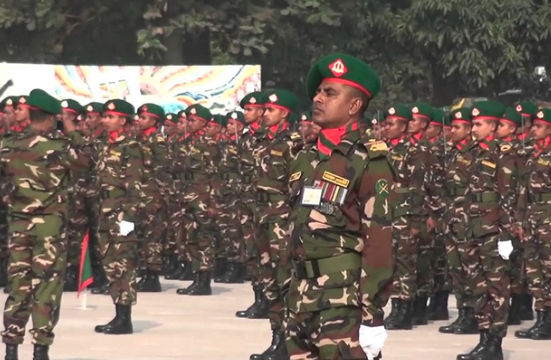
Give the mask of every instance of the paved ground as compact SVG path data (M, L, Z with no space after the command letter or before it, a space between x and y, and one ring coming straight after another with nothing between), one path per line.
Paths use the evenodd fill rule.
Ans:
M235 310L244 308L250 304L252 295L249 284L237 285L214 285L215 296L201 298L176 295L175 289L188 283L175 281L163 281L164 292L155 294L140 294L133 314L135 335L112 336L93 333L93 329L96 324L107 322L112 318L114 309L108 296L87 295L89 310L79 310L80 302L72 292L64 295L60 322L57 329L55 343L51 351L51 358L57 360L158 360L168 359L203 360L247 360L250 353L265 349L270 339L269 327L266 320L244 320L233 317ZM477 342L477 336L459 336L438 334L437 329L441 322L410 331L390 332L383 358L393 360L403 359L414 360L454 360L457 353L469 350ZM504 343L507 360L530 360L548 357L551 352L551 342L522 341L511 336L518 327L512 327ZM21 360L31 359L32 348L29 338L19 351ZM1 294L0 301L5 301L6 295Z

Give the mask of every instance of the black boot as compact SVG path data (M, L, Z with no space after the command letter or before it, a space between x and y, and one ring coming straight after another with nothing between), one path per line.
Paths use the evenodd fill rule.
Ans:
M255 303L258 297L258 302L256 306L253 307L247 315L247 319L268 319L269 309L269 303L264 294L262 286L259 286L259 290L255 290Z
M186 261L185 263L184 261L184 270L178 279L182 281L186 281L193 280L195 279L196 275L193 270L191 262Z
M457 326L464 321L465 313L466 308L459 308L458 311L458 316L455 321L448 325L439 327L439 331L440 333L449 334L454 334Z
M218 258L216 261L216 265L213 274L214 282L219 283L224 278L225 274L229 271L227 259L225 258Z
M198 271L195 275L195 277L191 285L190 285L186 288L181 288L177 289L176 293L180 295L187 295L191 289L192 289L198 286L199 282L199 275Z
M105 279L105 282L101 284L96 288L91 291L92 294L102 295L106 295L109 294L109 285L107 281Z
M464 315L462 319L456 325L454 330L454 334L460 335L471 334L475 334L479 333L478 327L478 323L475 316L474 312L474 308L470 307L464 307Z
M159 273L155 271L148 270L148 272L145 278L145 281L140 285L142 286L138 286L138 291L141 292L161 292L162 290L159 278Z
M533 330L531 339L536 340L551 340L551 309L546 309L543 313L543 318L541 326L538 328Z
M484 349L489 340L490 335L489 334L488 330L482 330L484 331L480 331L480 335L479 342L472 351L467 354L461 354L456 357L457 360L478 360L479 358L477 357L480 352Z
M449 320L448 304L449 292L445 291L440 291L435 294L431 299L431 306L429 307L430 311L429 311L427 316L428 320L435 321L445 321Z
M511 297L511 303L509 311L508 321L508 325L520 325L521 323L520 315L522 307L522 298L520 294L512 294Z
M228 270L224 275L220 282L228 284L233 284L244 283L244 280L242 270L243 269L242 264L233 262L228 263Z
M412 320L412 316L413 302L411 301L399 299L399 308L396 316L389 321L385 321L385 328L388 330L411 330L413 325Z
M426 325L428 324L427 313L427 305L428 297L420 297L418 296L414 302L414 308L413 312L412 321L413 325Z
M18 345L16 344L6 344L6 351L5 360L18 360Z
M247 318L254 311L255 307L259 306L262 301L262 287L260 286L255 286L257 287L253 287L254 300L253 304L249 306L246 310L242 310L235 312L235 316L239 318Z
M392 322L395 317L397 316L400 311L401 300L398 298L392 298L391 301L391 311L390 313L385 320L385 322Z
M163 262L163 268L160 274L160 275L167 276L167 275L172 273L177 267L178 263L178 259L176 254L170 254L165 256L165 258Z
M198 271L198 282L197 286L193 288L188 291L188 295L195 296L203 296L212 295L211 282L211 272L205 271Z
M133 326L131 320L131 306L121 305L116 304L116 314L115 318L105 325L96 326L95 331L100 333L109 334L113 334L117 335L122 334L133 334Z
M63 289L64 292L74 292L78 290L78 270L73 266L69 266L71 267L68 267L65 275L65 279Z
M145 283L149 276L149 271L147 270L139 270L136 275L136 276L141 278L140 279L136 284L138 292L142 287L144 283Z
M4 288L3 292L5 293L3 294L9 294L11 290L11 286L8 282L8 285Z
M523 321L530 321L534 320L533 301L533 299L531 295L525 293L521 295L521 301L522 303L520 313L520 320Z
M183 273L184 273L185 267L185 263L182 261L178 261L171 272L165 275L165 279L170 280L178 280Z
M273 354L279 349L278 356L281 352L280 348L283 346L286 354L285 337L283 332L275 323L271 322L272 334L272 340L270 346L260 354L253 354L250 356L250 360L266 360L271 359L269 360L275 359L279 360L281 358L269 358L269 356Z
M37 344L35 344L34 347L33 356L33 360L48 360L50 359L48 354L49 346Z
M515 332L514 336L518 338L525 339L532 339L532 338L534 331L538 330L539 329L543 326L545 318L545 312L541 311L536 311L536 321L533 326L528 329L522 329Z

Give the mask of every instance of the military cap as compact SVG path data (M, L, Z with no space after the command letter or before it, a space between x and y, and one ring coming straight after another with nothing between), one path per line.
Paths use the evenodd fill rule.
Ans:
M244 109L246 106L255 107L263 107L265 102L266 102L266 98L263 92L255 91L257 92L252 92L246 95L240 102L240 107Z
M551 109L540 109L537 113L535 117L534 121L537 121L546 123L546 125L551 125Z
M432 121L434 117L434 109L430 104L423 102L415 102L412 106L411 108L412 116L420 116L429 120Z
M135 113L134 106L128 102L124 100L118 99L113 99L115 100L110 100L106 102L103 106L103 112L126 117L131 121Z
M357 88L366 94L370 99L375 97L378 93L380 89L380 80L378 75L371 67L361 60L348 54L334 53L321 58L314 63L308 73L306 79L306 91L310 99L314 98L318 88L321 83L327 81L332 81L348 85Z
M209 122L222 126L224 126L224 116L222 115L217 114L213 114Z
M66 110L78 115L84 113L84 108L80 103L75 100L71 99L65 99L60 102L62 109L62 110Z
M4 110L8 107L16 107L18 102L19 97L17 96L11 96L4 98L0 103L0 110Z
M133 124L131 123L138 122L139 120L139 115L140 114L137 113L133 114L134 115L128 117L127 120L128 120L128 124Z
M39 89L33 89L30 93L27 100L25 104L32 110L41 111L53 115L61 113L61 106L59 100L49 94L43 90Z
M98 102L91 102L85 106L85 109L86 113L97 114L101 114L103 110L103 104Z
M298 100L297 96L293 93L287 90L279 89L275 89L266 93L267 100L265 105L270 105L274 107L289 111L290 112L294 112L298 104Z
M515 104L515 110L521 114L521 115L530 117L532 119L534 118L538 111L538 110L537 106L533 103L529 101L522 101Z
M515 125L516 126L522 126L522 115L514 108L506 108L506 109L501 119L502 120L509 122Z
M185 110L181 110L177 113L178 117L182 117L182 116L186 117L187 116L186 114L186 110L184 109Z
M445 118L446 114L445 111L439 108L433 108L433 115L432 120L430 123L431 125L440 126L444 126Z
M454 121L470 124L472 124L471 108L467 107L462 107L452 111L450 114L450 123Z
M305 122L312 122L312 112L313 111L309 110L301 113L301 116L300 121Z
M22 95L24 96L19 96L17 100L17 104L23 105L27 106L28 104L28 100L29 98L30 97Z
M229 121L232 121L239 122L243 124L245 123L245 120L243 112L239 111L232 111L227 114L226 117L229 123Z
M165 114L164 109L160 106L155 104L149 103L147 103L142 105L138 108L137 113L140 115L148 115L153 117L158 121L162 121L164 118Z
M206 121L207 122L211 121L212 117L210 110L203 106L199 104L194 104L185 109L185 113L187 117L192 116L194 116L202 119Z
M386 119L390 117L398 119L398 120L409 121L412 119L412 114L411 109L409 106L402 104L398 104L393 106L392 106L385 110L383 115L385 120Z
M178 114L170 113L169 113L165 115L164 120L165 121L169 121L175 124L177 124L179 122L179 118Z
M505 111L505 106L500 103L500 102L492 100L488 100L484 101L479 101L474 103L472 108L471 113L473 120L479 119L486 120L500 120Z

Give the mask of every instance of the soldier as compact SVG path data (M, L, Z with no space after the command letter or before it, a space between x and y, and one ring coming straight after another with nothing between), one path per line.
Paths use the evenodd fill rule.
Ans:
M288 197L287 175L289 172L291 160L302 146L303 140L299 133L291 131L291 119L298 103L298 98L292 93L286 90L274 90L266 93L264 119L265 133L261 138L255 154L258 159L256 171L257 175L256 185L257 201L256 217L255 221L257 229L255 240L259 251L259 271L264 293L269 305L268 312L272 333L272 344L261 354L252 354L251 359L262 359L271 355L274 359L287 358L283 328L283 299L279 279L287 279L291 276L289 264L282 261L280 254L286 251L288 245L286 236L286 226L289 210L287 201Z
M67 137L59 137L55 132L55 116L62 112L59 101L43 91L35 89L25 101L25 109L31 122L24 134L8 138L3 142L2 157L3 174L8 177L1 180L5 186L3 193L11 198L9 230L11 235L9 247L9 271L11 286L11 291L5 305L4 314L5 329L2 333L3 341L6 345L6 360L18 360L17 347L23 342L26 325L31 315L33 324L30 331L33 336L34 350L33 360L49 360L48 350L54 339L53 330L59 320L64 275L67 261L67 239L65 229L68 214L67 199L67 183L71 169L88 165L86 160L76 153L77 145L82 145L74 125L65 118L63 123ZM24 153L24 160L20 157Z
M141 133L138 139L143 152L144 162L141 189L144 196L140 211L142 222L140 226L143 239L144 263L146 271L144 275L137 284L138 291L145 292L158 292L162 290L159 278L159 274L163 266L162 257L162 250L163 216L168 182L167 163L168 151L165 139L157 126L164 121L165 114L163 108L155 104L147 103L138 108L139 119L137 125Z
M12 132L23 132L30 122L29 114L28 97L26 96L20 96L18 100L17 105L14 112L15 117L15 121L11 127Z
M184 145L185 152L181 166L177 171L185 175L185 179L183 183L187 238L185 244L192 261L191 266L195 276L194 282L187 288L178 289L177 293L181 295L212 295L211 274L214 269L215 255L215 240L213 234L213 219L217 214L216 209L219 198L215 196L218 192L219 180L215 165L219 162L220 152L217 142L205 133L205 126L211 120L212 115L208 109L199 104L194 104L185 109L191 137Z
M245 261L245 245L241 231L241 223L238 214L238 206L240 186L240 159L238 149L243 133L245 122L244 114L239 111L229 112L227 117L228 121L226 134L228 138L222 150L222 156L219 168L219 172L222 180L222 203L225 205L219 214L220 229L223 235L224 242L221 247L225 249L227 260L227 270L220 278L215 280L215 282L228 283L244 283Z
M392 244L392 213L389 196L394 186L393 170L386 157L389 150L383 142L367 140L360 135L358 124L369 102L379 92L380 82L376 73L361 60L345 54L331 54L315 62L306 79L308 96L313 99L313 121L322 127L317 142L306 146L297 156L291 165L289 181L291 210L289 227L290 241L288 251L283 254L283 262L291 260L294 271L292 278L282 282L289 287L287 298L286 343L291 360L306 359L379 359L386 337L383 308L389 299L392 282L393 263Z
M446 210L443 215L444 239L449 273L451 277L458 310L458 318L450 324L439 328L439 332L449 334L478 334L478 326L474 314L474 299L473 290L469 282L458 251L458 243L464 240L466 236L467 220L467 214L464 207L466 190L469 180L469 167L473 161L473 154L471 150L474 145L471 135L472 121L469 108L459 108L451 113L451 136L449 140L453 142L453 146L446 155L444 167L444 180L446 192L445 200Z
M240 203L238 202L240 222L246 249L247 270L251 278L251 283L254 294L254 303L245 310L236 311L236 316L240 318L267 318L268 313L268 305L262 290L263 288L258 269L259 265L259 258L258 249L255 240L255 213L256 191L254 184L256 180L255 168L257 160L256 155L260 137L263 136L264 130L261 124L264 112L264 104L266 100L263 92L253 92L248 94L241 100L240 105L244 110L244 116L247 126L241 139L239 148L241 179Z
M140 146L136 140L130 136L125 128L132 125L128 123L134 114L134 107L129 103L123 100L115 99L104 103L102 121L105 131L101 139L102 145L98 155L98 168L102 197L99 238L104 270L109 283L109 292L116 309L116 315L111 321L104 325L95 326L95 332L107 334L133 334L133 329L131 317L131 307L137 303L136 282L136 270L138 263L138 239L135 229L139 202L142 197L140 188L143 177L143 162Z
M474 157L469 169L469 185L466 191L467 226L465 239L458 244L459 252L475 297L475 313L480 333L479 343L470 353L457 355L458 360L486 359L493 360L503 360L502 339L506 336L510 294L509 293L508 260L513 248L509 233L502 233L500 227L500 203L505 200L499 195L505 192L503 175L505 171L499 161L499 145L495 139L495 131L505 109L500 103L493 101L481 101L475 103L471 112L473 125L472 132L476 142L472 149Z
M533 148L527 158L523 176L521 182L518 207L515 218L516 222L516 232L523 243L525 264L525 271L530 293L535 298L536 322L531 328L515 331L515 337L526 339L545 340L551 339L551 294L549 290L551 286L551 268L549 264L551 260L549 221L551 214L550 206L551 202L551 181L549 177L551 165L551 109L541 109L537 114L531 128L531 136L533 140Z
M84 118L85 122L85 126L87 134L94 137L98 137L103 130L101 122L101 112L104 104L97 102L91 102L85 106L86 112Z

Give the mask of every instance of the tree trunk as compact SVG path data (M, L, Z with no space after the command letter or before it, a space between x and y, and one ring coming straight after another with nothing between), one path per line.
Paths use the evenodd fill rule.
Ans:
M184 42L182 33L179 31L174 31L169 35L165 37L164 43L167 48L165 55L164 63L167 65L180 65L184 64Z
M184 34L183 55L184 63L187 65L211 65L212 61L211 57L210 40L210 32L207 28L198 34Z

